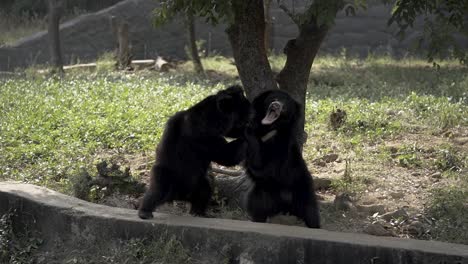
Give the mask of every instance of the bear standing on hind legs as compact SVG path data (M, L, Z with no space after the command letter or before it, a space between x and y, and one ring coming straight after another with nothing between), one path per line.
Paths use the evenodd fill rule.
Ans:
M150 185L144 196L138 212L139 217L143 219L153 218L153 209L163 204L175 200L182 200L191 202L190 213L194 215L204 215L212 194L212 190L207 173L209 166L212 161L225 166L232 166L241 162L245 157L246 142L241 138L248 117L250 103L246 99L240 86L232 86L206 98L189 109L177 113L168 120L164 133L156 151L156 161L150 172ZM228 143L224 136L234 138L241 137Z
M301 115L300 105L285 92L278 90L271 90L263 93L254 99L252 106L252 116L247 126L245 133L247 144L246 166L247 174L252 180L254 184L247 197L247 210L253 221L258 222L266 222L267 218L282 213L289 213L302 219L309 228L320 228L320 221L319 210L314 189L312 178L303 159L299 144L296 137L296 131Z

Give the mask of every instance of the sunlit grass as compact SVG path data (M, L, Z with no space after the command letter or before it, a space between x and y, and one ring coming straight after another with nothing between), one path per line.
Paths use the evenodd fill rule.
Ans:
M0 173L6 178L43 183L66 180L69 171L75 171L78 167L92 162L93 154L104 149L115 149L129 153L153 149L160 137L167 118L175 112L186 108L223 86L189 81L182 82L169 74L146 77L142 75L123 75L108 74L104 71L97 75L74 73L62 80L42 77L8 80L2 82L0 109L3 114L0 119L1 128L0 151L5 154L0 157ZM327 133L329 113L337 107L348 112L348 120L338 132L337 138L349 146L357 148L366 142L395 135L403 131L410 131L414 125L418 125L440 130L449 127L468 125L468 108L463 98L419 94L415 92L394 95L392 90L386 90L381 87L373 88L388 95L379 99L360 96L363 90L370 89L370 83L387 79L386 73L369 66L369 71L374 77L369 79L361 78L359 83L351 73L344 73L338 62L336 68L332 68L327 72L317 72L312 75L325 81L319 85L311 84L306 111L306 130L310 135ZM231 72L236 69L226 58L216 57L205 60L206 67ZM350 80L344 79L339 87L329 84L339 79L333 75L349 74ZM451 73L439 76L440 88L453 77ZM329 97L323 95L333 89L346 91ZM459 96L461 87L447 91ZM331 59L322 59L323 63L329 63ZM466 81L467 76L455 76ZM422 89L423 83L413 89ZM414 76L408 73L407 78Z
M26 71L25 77L0 80L0 174L2 179L10 179L39 184L65 192L70 189L70 179L83 168L92 169L102 153L134 154L152 152L159 141L167 119L176 112L187 108L228 84L239 82L232 59L218 56L203 59L204 67L212 74L208 80L193 73L190 62L184 63L166 74L147 70L135 73L114 72L111 54L106 54L99 59L97 70L73 70L63 78L47 77L33 68ZM468 127L468 70L459 66L454 62L444 62L439 70L419 60L394 60L387 58L370 58L366 60L348 59L332 57L318 57L313 67L307 96L305 129L309 136L304 149L304 158L310 165L314 159L331 152L338 152L343 160L349 157L354 170L352 183L337 179L332 187L337 191L362 192L377 179L368 173L381 163L412 169L440 170L451 178L457 178L465 172L468 161L466 155L449 146L440 147L435 153L433 159L426 159L415 144L399 146L402 153L393 158L383 142L414 133L425 135L439 135L447 130ZM347 119L339 129L331 130L329 122L330 113L338 108L347 112ZM440 200L453 194L435 190L432 207L440 211ZM281 68L285 60L284 56L272 56L270 60L275 71ZM441 239L454 239L444 235L447 225L438 226ZM466 193L466 185L459 185L461 194ZM369 146L375 146L375 152L369 152Z
M102 77L92 80L71 77L61 81L52 79L16 80L9 80L2 83L0 106L1 115L0 120L0 149L2 153L0 160L0 173L2 177L48 185L67 180L67 175L92 162L92 155L100 150L113 149L129 153L153 149L160 137L167 118L177 111L182 110L200 100L219 87L208 88L188 84L182 88L170 84L165 80L151 80L136 76L114 80Z

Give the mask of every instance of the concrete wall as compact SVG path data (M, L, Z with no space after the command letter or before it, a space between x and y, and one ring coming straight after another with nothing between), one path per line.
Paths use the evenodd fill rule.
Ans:
M151 220L138 219L136 210L109 207L90 203L37 186L10 182L0 182L0 215L15 210L18 215L14 220L15 225L27 225L29 229L40 232L44 243L43 247L60 244L73 247L77 245L99 245L99 243L110 243L119 239L141 238L153 234L157 235L163 233L174 236L193 254L200 254L203 260L207 257L212 260L201 263L221 263L227 260L231 263L242 263L257 264L266 263L277 264L298 263L331 264L362 264L366 263L383 264L468 264L468 246L432 241L425 241L384 237L375 237L362 234L333 232L320 229L311 229L302 227L259 223L223 219L182 216L155 213L155 218Z
M181 19L175 19L173 22L159 28L153 28L151 21L151 14L153 9L157 7L156 1L140 0L126 0L99 12L81 16L73 20L61 25L61 37L65 63L84 62L95 60L99 55L107 51L112 51L117 45L110 26L109 17L114 16L121 17L129 22L134 59L150 58L159 55L186 58L184 47L186 43ZM382 53L399 56L405 52L411 46L411 42L419 33L418 29L412 31L409 38L401 43L392 37L392 29L387 28L386 24L390 13L391 6L375 5L369 7L367 11L361 11L355 16L345 16L344 12L338 15L335 26L331 31L321 49L321 53L337 53L345 47L348 53L365 57L369 52L376 53ZM35 64L43 64L48 62L49 58L46 32L40 32L34 35L21 40L13 46L0 48L0 71L11 71L18 67L25 67ZM296 27L284 13L274 5L271 12L274 24L273 43L274 50L281 52L288 39L294 38L297 33ZM223 25L215 27L200 21L197 26L197 38L206 40L211 39L211 49L225 55L230 55L231 51ZM463 42L468 48L468 41Z

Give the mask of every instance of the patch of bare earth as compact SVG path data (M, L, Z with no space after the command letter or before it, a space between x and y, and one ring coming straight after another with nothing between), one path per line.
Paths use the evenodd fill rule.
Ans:
M349 157L338 157L334 162L323 162L323 158L309 162L310 168L314 176L320 179L330 179L334 181L344 181L348 177L350 197L347 202L336 198L341 194L334 189L322 190L318 192L325 201L326 211L322 210L323 228L330 230L358 232L363 232L375 235L420 238L430 238L430 230L435 220L425 215L424 211L430 190L457 182L456 177L445 177L443 171L435 165L440 157L440 151L448 148L458 156L466 159L468 152L468 127L451 129L440 133L408 133L402 134L392 139L375 144L370 144L365 147L362 154ZM403 165L398 158L408 147L414 148L418 164ZM459 168L457 173L467 173L466 168ZM348 166L345 159L349 159Z
M361 154L350 156L342 146L333 147L334 153L308 161L309 169L314 176L321 207L322 225L324 229L347 232L362 232L374 235L419 238L430 238L429 233L434 220L424 214L424 210L430 189L454 183L455 179L446 176L434 165L439 149L449 147L461 157L468 156L468 128L458 128L436 134L426 133L403 133L394 138L366 145ZM153 152L134 154L100 153L99 159L112 159L122 165L129 167L132 176L145 183L149 182L149 171L154 161ZM209 217L249 220L245 212L222 206L223 202L213 200L208 213ZM99 201L106 205L136 209L139 197L132 197L115 193ZM420 162L419 166L402 166L398 159L399 152L404 150L413 145ZM173 202L157 208L158 212L179 215L188 215L189 204L182 202ZM293 217L281 215L268 220L274 223L305 226L302 222ZM214 164L215 168L239 171L242 167L226 168ZM336 145L336 142L321 142L320 144ZM349 187L338 186L344 181ZM314 145L314 138L308 144ZM464 168L460 173L466 173L466 168ZM220 174L212 172L215 177Z

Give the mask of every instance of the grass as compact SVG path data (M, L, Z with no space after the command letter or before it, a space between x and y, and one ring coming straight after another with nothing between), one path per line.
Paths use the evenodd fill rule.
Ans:
M69 194L73 193L73 178L84 170L93 171L97 162L101 161L102 152L117 155L152 153L161 136L166 120L177 111L185 109L228 84L236 82L236 70L230 59L219 56L210 57L203 60L205 69L217 73L214 78L203 80L193 74L190 62L180 65L176 72L158 73L145 71L125 74L113 71L107 55L101 58L97 72L74 71L61 79L30 72L23 78L0 79L0 172L1 178L43 185ZM389 58L371 58L364 60L326 56L317 58L311 76L306 109L306 130L310 138L304 148L304 156L313 173L318 169L312 165L312 160L331 152L339 153L342 158L352 160L351 182L338 178L333 184L335 191L365 194L372 185L390 186L378 178L388 169L440 171L444 173L444 180L455 179L466 173L467 161L466 149L448 144L449 137L442 136L449 132L468 131L468 70L451 61L443 62L440 69L434 68L417 59L394 60ZM337 108L347 111L347 118L342 127L335 131L330 129L329 114ZM429 151L427 146L413 145L411 137L440 139L444 144L427 142L436 150ZM270 57L274 70L278 70L284 62L284 56ZM399 145L393 154L385 145L396 140L411 141ZM442 201L439 197L451 197L452 193L435 192L441 194L432 200L436 205ZM436 238L444 240L442 231ZM466 192L467 188L464 184L461 191Z
M93 79L86 79L76 76L64 80L42 79L7 80L2 83L0 110L4 113L0 119L1 135L0 149L6 154L0 157L0 174L4 177L53 187L66 186L69 181L68 175L75 173L79 168L93 163L93 155L103 150L112 149L129 153L153 149L160 137L167 118L175 112L188 107L221 87L204 87L194 84L188 84L181 88L171 84L164 78L156 80L138 76L127 76L117 79L110 77L100 77Z
M434 239L456 243L463 243L467 244L468 238L468 175L463 173L454 184L440 188L433 189L429 197L429 202L426 211L431 218L437 220L431 231Z

